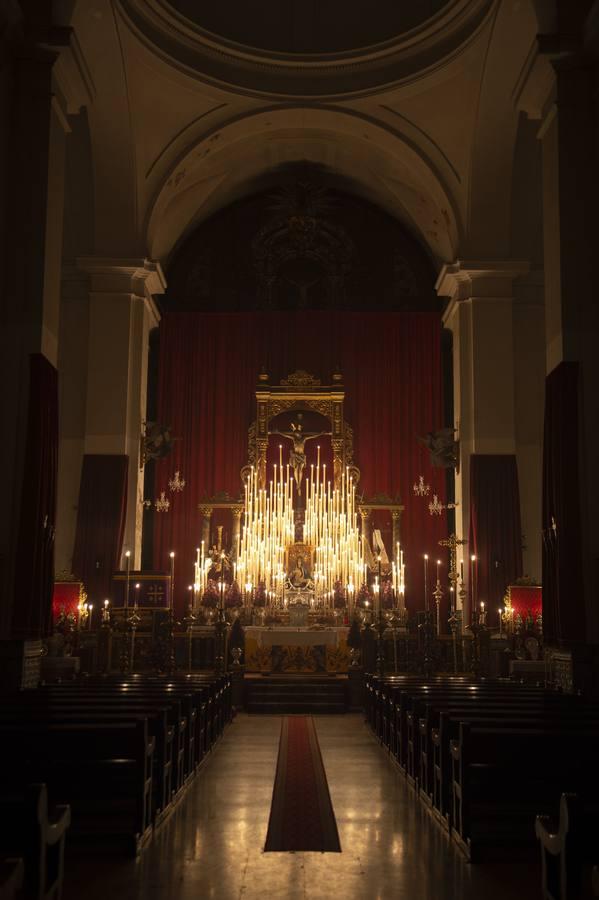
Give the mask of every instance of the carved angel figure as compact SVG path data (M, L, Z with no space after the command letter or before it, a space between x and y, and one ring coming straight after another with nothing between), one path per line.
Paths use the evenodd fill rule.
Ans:
M446 468L456 468L459 463L459 443L455 439L455 429L448 427L433 432L429 432L425 437L419 437L420 442L424 444L430 450L430 461L432 466Z

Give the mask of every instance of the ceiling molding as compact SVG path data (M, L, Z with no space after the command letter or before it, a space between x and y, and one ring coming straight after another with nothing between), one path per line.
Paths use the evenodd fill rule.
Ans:
M461 54L483 27L495 5L495 0L454 0L431 20L393 40L364 49L332 54L295 54L260 51L227 41L205 31L180 15L163 0L117 0L120 14L137 38L170 65L198 79L221 87L225 86L247 96L304 97L365 96L417 77Z

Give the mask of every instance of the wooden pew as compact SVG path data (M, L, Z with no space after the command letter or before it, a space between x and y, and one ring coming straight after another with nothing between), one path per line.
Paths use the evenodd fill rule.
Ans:
M58 686L53 685L42 689L41 694L68 703L83 703L90 704L92 709L99 709L102 704L108 708L127 710L137 706L142 713L147 708L147 714L151 717L154 709L167 709L169 728L172 733L171 778L172 790L176 793L182 788L191 770L195 739L195 714L191 697L173 691L168 693L158 690L138 687L113 689L109 687L93 686L78 687L69 685Z
M55 721L5 721L0 716L0 740L4 749L5 764L4 777L18 782L39 781L46 783L52 802L68 797L72 818L72 834L80 836L121 836L133 852L138 852L151 835L152 760L155 742L148 735L147 718L140 718L131 722L94 723L86 724Z
M512 856L516 847L530 844L534 837L535 814L549 812L557 801L563 785L577 792L588 790L589 773L594 772L599 744L599 732L595 723L583 719L564 728L549 722L543 726L515 727L508 723L503 726L460 722L459 739L451 741L453 814L451 836L471 861L476 861L497 850L508 850Z
M22 896L21 890L22 890L24 878L24 863L21 857L5 857L0 856L0 900L19 900Z
M174 747L173 735L174 727L169 724L169 707L151 706L147 703L139 705L91 702L89 698L80 698L73 700L66 698L40 698L34 696L11 702L4 700L0 721L16 724L22 721L78 723L87 725L134 721L138 717L147 717L149 733L155 743L155 751L153 757L151 819L155 824L163 818L170 805L173 793L172 782Z
M39 900L53 900L61 897L63 882L65 836L70 823L70 809L68 805L57 806L49 814L46 784L30 784L20 790L14 783L10 788L0 791L0 852L21 857L20 880L14 869L6 879L5 896L11 896L10 891L16 888L21 879L26 894Z
M561 793L559 815L558 819L544 815L538 815L535 824L535 833L540 843L542 866L542 891L544 900L566 900L581 896L584 870L590 868L599 858L599 842L597 838L597 824L599 820L599 795L592 790L584 795Z

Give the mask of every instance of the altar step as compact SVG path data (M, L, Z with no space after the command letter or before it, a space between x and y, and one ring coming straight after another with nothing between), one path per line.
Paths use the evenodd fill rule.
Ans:
M347 712L348 694L348 684L345 678L306 676L297 675L284 677L271 676L245 679L245 695L246 709L248 713L279 715L288 714L338 714Z

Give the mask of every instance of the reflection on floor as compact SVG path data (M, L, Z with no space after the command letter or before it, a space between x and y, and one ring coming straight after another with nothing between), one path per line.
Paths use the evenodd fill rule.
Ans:
M408 900L490 900L540 896L540 876L535 866L515 865L469 866L425 813L400 774L357 715L319 717L315 720L340 836L342 853L263 853L276 765L280 725L279 717L238 715L176 811L138 861L102 857L67 860L65 900L259 900L316 900L337 897L347 900L382 900L404 897Z

